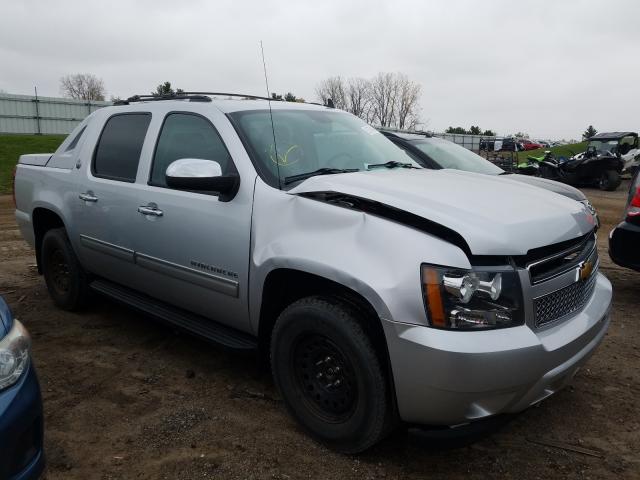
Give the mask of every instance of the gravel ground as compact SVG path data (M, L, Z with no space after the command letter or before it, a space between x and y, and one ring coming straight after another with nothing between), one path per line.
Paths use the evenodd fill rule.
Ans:
M615 193L585 190L599 211L603 222L599 242L603 270L613 283L615 293L611 328L601 347L578 374L572 386L514 418L501 428L476 439L419 438L402 430L359 457L333 454L306 437L285 413L268 373L260 372L253 358L231 354L158 324L110 301L98 299L84 314L66 313L51 306L42 278L36 274L34 253L22 240L15 225L10 196L0 196L0 291L33 335L33 354L40 378L44 400L49 480L70 479L333 478L445 478L449 479L522 478L640 478L639 338L640 274L614 266L606 253L607 233L621 217L628 181Z

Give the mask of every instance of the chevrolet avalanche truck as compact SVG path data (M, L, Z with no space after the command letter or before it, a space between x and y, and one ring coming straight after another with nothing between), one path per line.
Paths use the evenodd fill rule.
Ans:
M85 305L90 292L98 292L225 347L263 352L288 411L312 437L337 451L355 454L373 445L399 424L454 427L503 413L519 412L553 394L568 383L600 343L608 328L612 286L599 271L593 217L585 205L536 187L465 171L424 169L379 132L352 115L329 107L252 98L219 99L217 94L186 94L176 97L136 97L90 114L52 154L21 155L15 177L16 218L23 236L35 248L37 263L55 305L73 311Z

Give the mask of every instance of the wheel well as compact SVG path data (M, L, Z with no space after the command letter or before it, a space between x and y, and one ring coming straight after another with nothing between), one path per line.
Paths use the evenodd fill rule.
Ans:
M42 273L41 257L42 243L43 238L47 231L54 228L64 228L64 224L60 216L48 209L44 208L36 208L32 214L32 223L34 231L35 241L36 257L38 273Z
M304 297L315 295L324 295L336 298L348 303L360 312L360 316L364 323L363 327L370 337L383 362L388 370L389 378L391 378L390 364L387 346L381 322L377 313L371 304L359 293L341 284L320 276L292 269L278 269L269 273L264 284L262 299L259 328L259 341L261 358L268 362L271 336L272 330L279 315L288 305Z

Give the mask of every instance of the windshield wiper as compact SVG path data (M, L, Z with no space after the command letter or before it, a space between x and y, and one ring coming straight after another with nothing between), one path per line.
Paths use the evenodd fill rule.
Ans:
M309 178L314 176L323 175L356 172L360 169L352 168L348 169L332 168L326 168L321 168L314 171L295 175L284 177L284 184L287 185L291 183Z
M385 163L373 164L367 165L367 169L370 170L374 168L389 168L387 169L396 168L419 168L410 163L406 163L395 161L389 161Z

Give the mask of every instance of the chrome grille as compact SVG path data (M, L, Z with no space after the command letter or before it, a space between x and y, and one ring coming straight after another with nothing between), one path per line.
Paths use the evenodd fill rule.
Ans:
M589 278L584 281L579 281L561 289L535 299L534 301L535 323L536 327L540 327L552 322L577 311L583 306L593 293L597 277L597 267L594 270Z

